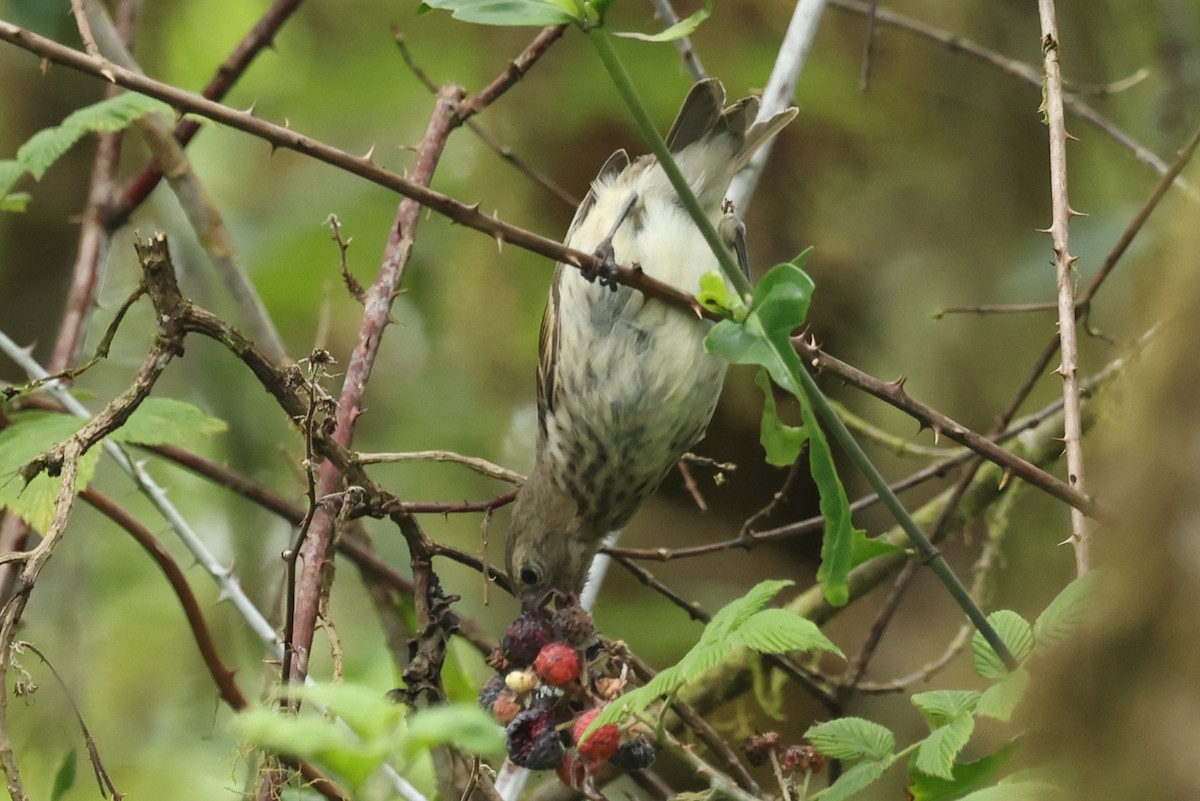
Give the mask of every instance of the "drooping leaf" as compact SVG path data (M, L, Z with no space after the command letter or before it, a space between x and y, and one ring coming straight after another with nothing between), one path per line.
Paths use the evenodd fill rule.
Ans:
M1012 714L1022 698L1029 684L1030 678L1028 671L1021 667L1009 673L983 692L976 710L977 715L989 717L1006 722L1010 720Z
M853 526L848 498L838 475L827 440L812 411L806 405L801 407L804 424L810 433L809 448L811 473L819 491L819 508L825 520L825 528L822 542L821 563L816 575L824 596L833 606L842 606L849 602L848 576L853 564L855 530Z
M1032 652L1034 643L1032 626L1016 612L1009 610L999 610L988 615L988 619L997 633L1019 663L1027 659ZM1010 672L980 633L976 631L972 639L973 664L976 671L982 678L992 680L1000 679Z
M89 132L110 132L122 130L147 113L156 112L172 113L170 106L158 100L133 93L123 93L79 109L68 116L61 125L44 129L36 133L19 148L16 159L24 169L40 181L46 171L81 138Z
M764 368L756 372L755 381L764 393L764 407L760 427L760 440L766 453L766 462L776 466L786 466L792 464L799 457L803 444L808 440L809 432L802 426L793 426L783 423L779 418L773 391L769 376Z
M1092 571L1068 584L1051 602L1035 621L1033 632L1036 647L1039 651L1056 645L1077 629L1087 613L1089 604L1095 597L1097 582L1097 571Z
M564 7L565 3L557 3L552 0L425 0L425 6L451 12L454 18L471 23L500 26L547 26L582 21L582 17Z
M914 766L916 755L910 762L909 774L911 782L908 791L912 801L952 801L966 794L994 776L1011 757L1019 742L1019 738L1011 741L994 753L970 763L956 763L952 770L953 777L949 780L918 771Z
M0 160L0 197L6 197L27 170L26 167L16 160Z
M646 34L635 32L614 32L613 36L635 39L650 42L669 42L689 36L710 16L713 10L713 0L707 0L706 5L688 17L672 25L658 34Z
M151 397L142 402L122 427L113 433L113 438L122 441L146 445L171 444L185 445L193 443L201 436L224 432L229 428L226 421L206 415L202 410L188 403L174 399Z
M811 726L804 735L810 743L825 756L835 759L848 759L867 758L875 760L885 760L891 757L895 748L895 738L891 731L878 723L857 717L844 717Z
M765 580L756 585L740 597L728 603L714 615L701 634L699 643L709 643L721 641L734 631L751 616L766 606L780 592L796 582L789 580Z
M914 765L918 771L950 781L954 779L953 768L958 755L966 745L974 729L975 719L969 714L964 714L933 730L919 747Z
M843 801L854 796L881 778L894 761L890 756L883 760L869 759L865 760L853 766L840 776L822 797L823 801Z
M474 754L486 757L501 757L505 751L505 738L504 731L491 716L473 703L466 702L428 708L410 715L404 728L401 741L401 752L409 757L439 745L448 744L456 746Z
M1033 771L1023 771L1001 780L996 785L977 790L961 797L962 801L1054 801L1067 797L1060 787Z
M734 644L744 646L761 653L786 653L792 651L821 651L844 656L839 648L822 633L815 623L785 609L766 609L757 613L744 622L733 634L731 639Z

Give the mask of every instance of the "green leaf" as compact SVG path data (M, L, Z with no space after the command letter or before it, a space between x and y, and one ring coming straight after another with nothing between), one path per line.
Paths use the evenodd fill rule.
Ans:
M977 790L961 797L961 801L1051 801L1066 797L1061 788L1046 780L1023 773L1009 777L993 786Z
M910 762L909 776L912 783L907 790L912 801L951 801L972 790L991 778L1010 759L1020 739L1016 738L1008 743L996 752L973 762L955 764L952 771L952 779L948 780L917 771L914 767L916 756Z
M80 139L86 134L86 130L56 126L36 132L18 149L17 159L34 178L40 181L46 171Z
M1005 722L1009 721L1014 710L1024 695L1030 681L1029 673L1023 668L1018 667L983 692L978 705L975 711L976 715L986 716Z
M862 718L846 717L810 726L805 735L810 743L827 757L835 759L854 759L866 757L875 760L891 759L895 746L895 738L891 731L879 724Z
M581 15L567 11L564 5L550 0L426 0L425 5L450 12L454 18L470 23L501 26L545 26L584 21Z
M762 609L785 588L792 586L796 582L789 580L765 580L756 585L742 596L730 602L714 614L702 633L698 645L722 641L753 615Z
M1034 640L1032 626L1017 613L1010 610L999 610L989 615L987 619L1018 662L1026 660L1032 652ZM983 679L993 680L1002 678L1010 672L977 630L972 639L973 664L976 671Z
M890 755L887 759L879 760L871 759L858 763L845 772L828 789L822 797L822 801L843 801L855 795L879 779L894 762Z
M852 533L851 546L852 552L851 567L856 567L878 557L896 554L902 554L907 552L905 548L892 543L884 536L872 538L868 537L865 531L856 529Z
M237 713L232 722L236 736L244 742L314 762L344 778L354 786L361 785L387 756L387 748L381 740L368 743L359 740L348 728L333 721L320 718L285 715L273 710L257 708Z
M142 402L122 427L113 433L112 439L146 445L171 444L187 445L194 442L200 436L224 432L229 428L224 420L209 416L193 405L175 399L151 397Z
M352 684L315 683L291 688L289 695L297 699L315 702L336 714L356 734L365 742L371 743L389 738L396 730L404 716L404 708L390 702L374 688Z
M489 714L480 709L475 703L459 703L428 708L410 715L401 740L401 752L410 757L438 745L450 744L477 755L487 757L501 757L505 752L505 732Z
M918 771L950 781L954 780L953 769L957 757L969 740L975 725L974 718L967 713L937 728L920 744L914 764Z
M774 394L768 373L764 368L756 371L755 382L764 392L764 406L760 428L760 440L766 452L766 462L776 466L787 466L795 462L799 456L803 444L808 440L809 434L805 427L788 425L779 420Z
M7 508L22 518L35 530L45 532L53 521L55 501L61 482L60 477L52 477L43 472L26 485L18 472L22 466L75 434L87 422L73 416L43 412L21 412L10 416L10 425L0 432L0 508ZM90 482L100 455L98 448L92 448L79 459L76 480L76 489L87 487Z
M4 212L21 213L25 212L32 198L31 194L27 192L19 192L6 195L0 195L0 211Z
M71 749L64 756L55 773L49 801L59 801L74 786L77 773L77 754L75 749Z
M1036 646L1039 651L1058 644L1079 627L1088 610L1088 604L1095 599L1097 580L1097 571L1092 571L1068 584L1038 617L1034 624L1033 633Z
M66 117L61 127L75 129L86 132L116 132L124 129L147 114L158 112L174 118L174 111L171 106L159 100L143 95L131 92L126 92L81 108Z
M18 161L14 160L0 160L0 197L5 197L27 171L26 167Z
M805 428L810 431L809 453L811 474L819 490L819 508L825 520L825 529L822 542L821 563L816 574L824 596L833 606L844 606L849 600L848 576L853 564L855 530L853 526L848 498L838 475L826 437L811 409L805 404L801 409Z
M705 337L705 347L710 353L733 363L762 365L770 371L772 379L797 397L802 397L797 377L802 365L798 355L790 344L790 334L804 323L811 299L813 283L799 266L807 256L807 250L793 262L775 265L758 283L754 290L751 310L743 322L724 320L717 323Z
M730 316L736 319L745 315L745 305L735 293L731 293L723 275L719 270L711 270L700 277L700 290L696 296L698 302L703 306L711 311Z
M685 19L681 20L658 34L646 34L634 32L614 32L613 36L635 39L650 42L665 42L674 41L690 35L710 16L713 10L713 0L707 0L705 7L697 11Z
M959 717L972 714L979 702L981 694L976 691L942 690L914 694L910 700L921 712L931 729L942 726Z
M731 637L732 644L744 646L761 653L786 653L790 651L821 651L844 656L838 647L823 634L815 623L785 609L767 609L759 612L745 621Z

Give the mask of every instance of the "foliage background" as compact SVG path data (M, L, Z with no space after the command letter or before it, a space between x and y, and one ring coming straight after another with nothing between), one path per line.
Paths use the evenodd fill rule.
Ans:
M977 430L988 428L1055 327L1053 314L930 317L943 306L1052 300L1050 223L1046 135L1039 113L1040 91L938 45L883 27L877 31L870 92L858 90L865 20L831 7L797 91L801 116L782 135L748 218L752 260L760 271L815 244L808 268L817 283L812 329L828 351L882 378L908 375L908 391ZM85 508L37 587L23 634L55 660L124 793L170 799L233 797L243 779L234 741L173 599L153 567L123 534ZM552 267L546 261L431 217L424 220L359 426L357 446L372 450L450 449L525 469L530 461L536 332ZM353 152L375 149L378 163L401 171L424 127L432 99L407 70L388 29L395 23L433 80L480 88L528 42L532 31L473 27L395 2L321 3L304 4L225 101ZM294 357L320 343L344 363L357 331L360 310L339 282L337 253L323 220L336 212L353 241L350 267L366 283L376 268L398 198L345 173L208 124L188 151L237 240L240 254ZM1091 101L1116 124L1168 161L1200 117L1200 4L1193 0L1103 1L1058 8L1067 79L1101 86L1147 68L1148 76L1131 89ZM491 133L577 196L612 149L645 151L588 43L569 33L515 89L478 119ZM0 216L0 328L46 361L65 296L93 146L79 145L36 186L28 214ZM676 545L730 536L779 487L785 473L763 465L757 443L759 400L749 372L734 370L702 453L740 465L723 486L703 482L711 512L699 513L674 474L627 532L628 544ZM200 447L292 499L301 500L300 441L241 368L211 344L196 343L158 389L231 421L231 431ZM1091 320L1119 344L1084 337L1083 374L1096 370L1159 317L1160 287L1195 260L1181 244L1196 210L1174 192L1099 296ZM1070 117L1071 202L1088 216L1072 221L1072 241L1082 276L1089 277L1158 178L1097 129ZM195 91L266 7L266 3L181 0L144 7L135 54L151 76ZM275 602L288 528L259 510L171 467L152 469L262 604ZM561 238L573 211L460 130L438 168L433 187L553 238ZM1015 511L995 604L1035 614L1073 571L1065 509L1029 490ZM693 37L707 68L736 97L764 83L791 10L788 3L728 0ZM0 46L0 154L12 154L31 134L100 96L101 83ZM161 187L114 242L100 296L109 314L137 281L131 233L165 229L172 238L186 291L221 314L234 315L168 190ZM711 609L763 576L811 578L818 541L806 539L751 552L651 566L657 576ZM656 664L668 664L697 636L700 626L617 571L604 593L598 623ZM1037 17L1028 3L910 1L896 8L1033 65L1041 61ZM79 747L68 705L43 669L26 661L43 689L10 716L29 789L44 796L63 754ZM881 648L870 675L882 679L908 672L935 656L958 626L958 614L932 579L920 578ZM354 580L335 587L333 617L345 642L348 676L387 689L397 681L369 605ZM665 129L690 82L672 47L618 42L644 98ZM453 466L405 464L375 471L398 495L413 500L483 499L502 488ZM198 570L191 577L244 688L266 681L257 644ZM97 405L126 385L147 345L148 315L140 308L124 326L109 361L77 384ZM485 607L477 575L444 563L438 571L463 610L497 634L515 610L498 592ZM0 17L78 46L65 2L0 0ZM827 391L883 427L926 446L935 440L897 411L826 381ZM856 700L849 710L903 730L919 724L901 697ZM827 630L849 653L858 647L880 594L840 615ZM477 549L478 516L424 519L430 536ZM787 695L788 728L802 732L818 709L798 693ZM406 573L407 554L393 529L378 527L377 543L392 564ZM618 27L653 29L648 4L618 4ZM815 514L815 495L803 484L775 521ZM99 485L151 521L129 486L110 474ZM1032 410L1057 397L1060 383L1050 374L1026 407ZM899 478L914 465L873 447L886 474ZM1088 441L1088 455L1111 470L1124 456ZM140 168L146 152L133 135L126 137L124 164ZM965 661L937 679L950 687L971 682ZM964 572L976 546L950 545L949 554ZM889 524L880 512L858 518L872 533ZM500 551L504 513L491 526L493 559ZM734 711L769 727L750 701ZM0 379L21 381L15 366L0 360ZM932 485L906 495L912 506L936 492ZM1137 440L1146 450L1170 445L1150 435ZM83 798L92 789L81 780L66 798ZM93 345L110 315L94 318ZM864 489L846 470L851 498Z

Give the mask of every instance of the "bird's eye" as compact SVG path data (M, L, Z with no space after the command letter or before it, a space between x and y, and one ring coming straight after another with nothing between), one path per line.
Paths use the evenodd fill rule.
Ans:
M538 570L530 566L523 566L519 572L520 581L527 586L535 586L541 581L541 575Z

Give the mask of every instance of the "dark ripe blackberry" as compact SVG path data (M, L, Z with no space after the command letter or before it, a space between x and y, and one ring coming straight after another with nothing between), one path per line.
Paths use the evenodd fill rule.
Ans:
M539 612L525 612L509 625L500 642L500 650L512 666L525 667L531 665L543 647L553 639L553 631L549 620Z
M621 745L609 760L614 767L624 771L631 771L647 769L653 764L656 756L654 746L644 739L638 738L627 742Z
M596 637L594 622L590 613L580 606L572 604L557 609L551 619L551 623L555 639L565 642L577 648L581 648L590 644Z
M776 751L779 747L780 735L776 731L763 732L746 738L741 745L741 750L746 754L747 760L752 767L759 767L767 763L771 753Z
M499 675L493 675L482 686L479 692L478 701L481 708L490 712L495 701L502 690L506 689L505 678Z
M547 770L556 768L564 752L564 747L550 711L541 709L530 709L517 715L507 728L507 749L510 760L518 766L532 770Z

